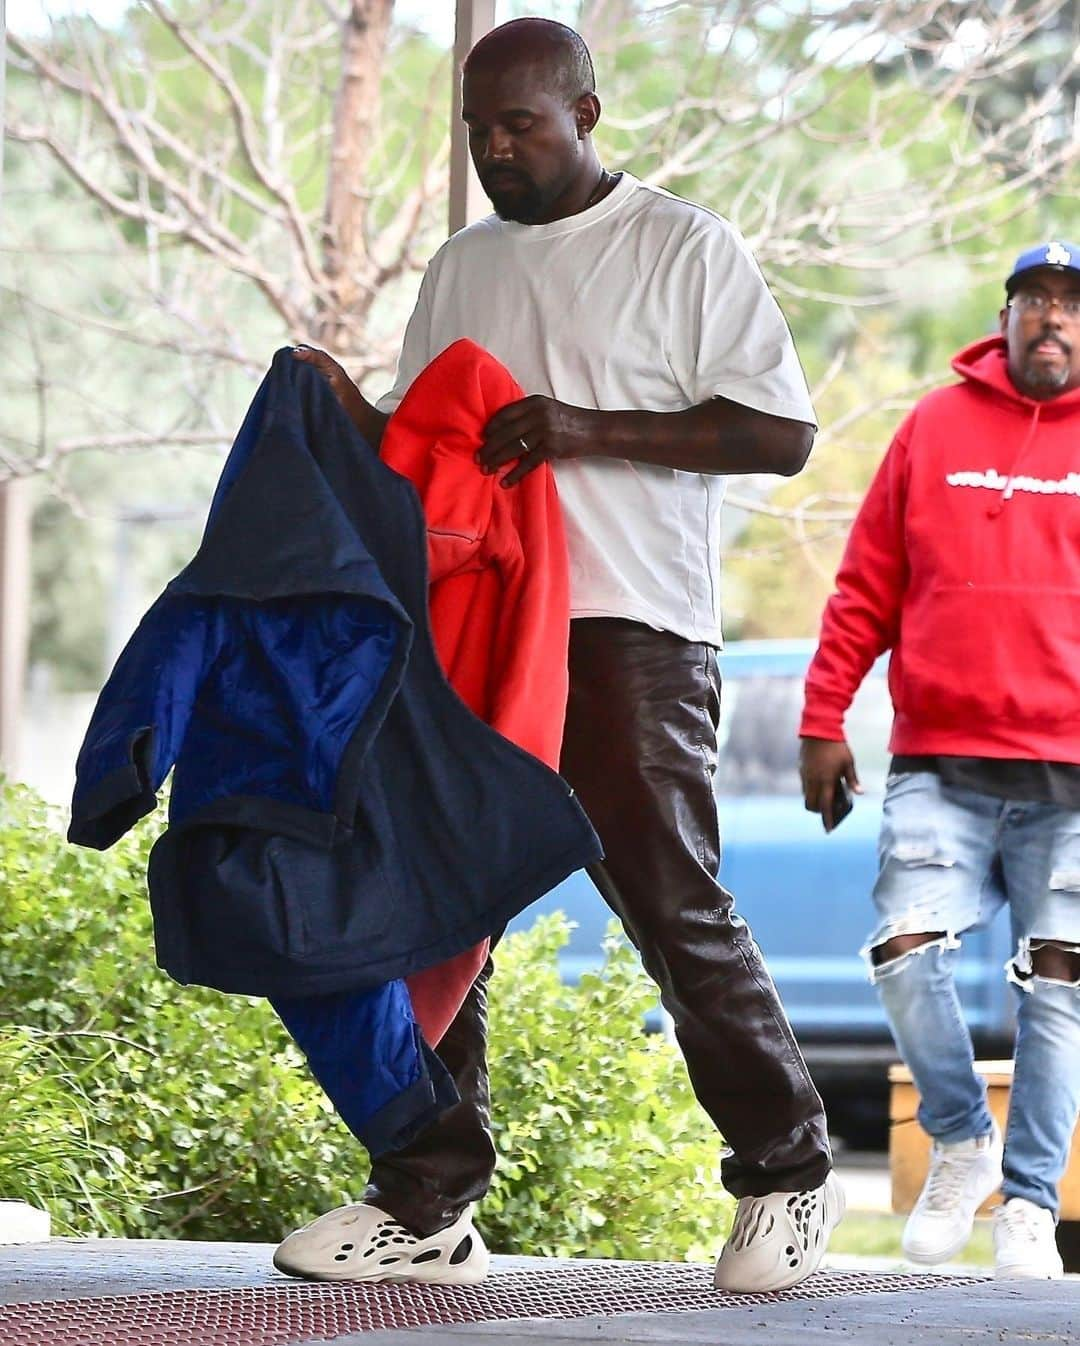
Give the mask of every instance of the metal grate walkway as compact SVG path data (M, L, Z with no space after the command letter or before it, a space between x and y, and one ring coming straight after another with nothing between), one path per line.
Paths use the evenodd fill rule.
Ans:
M444 1287L419 1285L297 1284L233 1290L196 1290L0 1305L0 1346L292 1346L366 1331L518 1319L569 1319L630 1313L688 1311L785 1301L942 1288L941 1276L822 1272L793 1290L766 1296L732 1295L712 1289L710 1267L660 1263L583 1263L570 1269L565 1264L555 1267L497 1273L479 1287ZM950 1287L978 1283L983 1277L949 1278Z

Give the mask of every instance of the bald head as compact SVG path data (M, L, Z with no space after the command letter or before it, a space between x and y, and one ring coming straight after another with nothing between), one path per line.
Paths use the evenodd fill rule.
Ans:
M477 174L497 213L504 219L529 224L544 223L582 210L604 176L590 137L600 115L589 51L576 31L546 19L526 18L509 22L491 31L470 51L462 71L462 116L468 129L469 147Z
M543 72L545 84L550 92L568 104L595 92L595 74L592 59L586 43L576 31L561 23L541 18L528 17L510 21L490 31L473 47L465 61L463 73L486 71L505 71L512 67L534 67Z

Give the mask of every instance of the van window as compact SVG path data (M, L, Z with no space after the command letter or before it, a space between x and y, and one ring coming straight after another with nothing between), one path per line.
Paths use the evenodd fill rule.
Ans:
M803 675L754 674L727 678L723 683L719 738L720 756L716 792L722 796L771 795L800 795L797 730L803 703ZM887 746L892 718L892 708L885 677L873 673L865 679L846 717L845 726L863 788L867 794L883 794L890 755Z

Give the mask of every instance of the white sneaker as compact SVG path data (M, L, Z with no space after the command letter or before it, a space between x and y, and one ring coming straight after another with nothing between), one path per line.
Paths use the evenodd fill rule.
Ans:
M1002 1140L996 1123L991 1132L981 1137L952 1144L933 1143L928 1176L918 1199L906 1223L901 1242L904 1255L915 1263L934 1264L947 1261L961 1251L971 1237L976 1210L999 1187L1002 1177Z
M791 1288L818 1269L832 1231L844 1215L845 1201L841 1185L832 1172L820 1188L797 1193L779 1192L762 1197L745 1197L739 1200L731 1232L722 1250L715 1270L714 1286L731 1292L761 1293Z
M318 1281L421 1282L455 1285L475 1284L487 1277L489 1252L471 1221L471 1209L467 1209L454 1224L427 1238L417 1238L378 1207L367 1203L357 1203L332 1210L289 1236L278 1247L272 1260L277 1269L287 1274Z
M1008 1200L994 1211L993 1237L995 1260L995 1279L1059 1279L1063 1277L1063 1262L1056 1245L1054 1216L1048 1211L1021 1197Z

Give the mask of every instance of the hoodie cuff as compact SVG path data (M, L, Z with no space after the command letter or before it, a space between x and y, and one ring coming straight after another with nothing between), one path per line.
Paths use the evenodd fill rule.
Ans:
M148 727L138 731L130 740L129 760L85 789L76 788L67 838L69 842L103 851L111 846L143 817L155 809L157 802L156 792L151 787L149 770L152 757L154 730Z
M800 738L813 738L841 742L845 740L842 714L820 708L808 709L803 714L798 733Z

